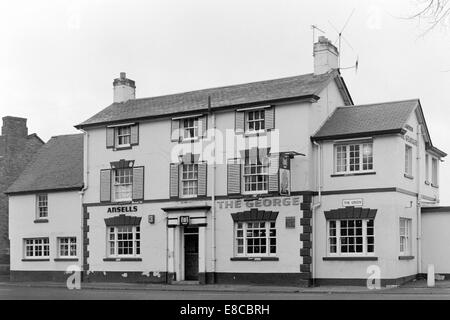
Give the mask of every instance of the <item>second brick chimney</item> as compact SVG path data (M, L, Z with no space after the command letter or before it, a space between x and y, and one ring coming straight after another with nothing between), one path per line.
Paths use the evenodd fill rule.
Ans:
M326 73L331 70L339 68L339 53L337 48L332 44L330 40L323 36L320 36L318 42L314 44L314 74L318 75Z
M126 78L126 74L125 72L121 72L120 74L120 78L116 78L113 83L114 89L114 102L117 103L125 102L132 99L135 99L135 89L136 91L135 81L134 81L130 79Z
M2 118L3 122L2 131L2 136L10 136L23 138L27 137L28 133L28 129L26 124L27 120L26 118L23 118L8 116Z

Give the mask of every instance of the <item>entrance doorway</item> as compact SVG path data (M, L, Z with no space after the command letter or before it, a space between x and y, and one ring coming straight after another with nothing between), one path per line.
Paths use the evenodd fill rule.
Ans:
M198 280L199 266L198 260L199 252L199 232L198 228L190 228L186 227L184 230L184 260L185 280L194 280L194 281Z

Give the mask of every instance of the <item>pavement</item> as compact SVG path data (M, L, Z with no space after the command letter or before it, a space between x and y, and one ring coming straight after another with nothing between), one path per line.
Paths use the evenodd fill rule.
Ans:
M401 286L384 287L372 290L361 286L321 286L305 288L298 287L251 285L240 285L212 284L206 285L184 284L151 284L129 283L112 283L82 282L80 288L90 290L112 290L119 291L123 290L144 291L159 291L198 292L259 293L328 293L326 294L337 293L368 294L378 293L389 294L439 294L450 295L450 280L440 281L436 281L436 286L428 289L426 280L415 280ZM13 287L38 288L67 288L65 283L53 282L16 282L4 281L0 277L0 285L2 288Z

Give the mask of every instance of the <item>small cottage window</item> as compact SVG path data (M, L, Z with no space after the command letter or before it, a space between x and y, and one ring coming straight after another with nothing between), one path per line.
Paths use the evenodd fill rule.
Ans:
M276 225L275 221L255 221L251 222L235 222L235 256L249 257L256 256L260 257L276 255Z
M374 219L350 219L348 220L328 220L328 251L330 255L368 255L374 253Z
M140 226L133 226L129 225L129 226L108 227L108 257L134 257L140 255Z
M343 144L339 144L335 145L335 172L338 174L347 174L372 171L374 167L373 160L373 143L370 141L366 142L360 143Z
M37 218L40 219L44 219L48 217L48 195L46 194L41 194L37 196Z
M133 174L133 168L121 168L113 170L114 176L113 193L114 201L130 201L132 198Z
M124 126L120 127L117 127L116 136L116 146L119 147L130 146L131 142L131 126Z

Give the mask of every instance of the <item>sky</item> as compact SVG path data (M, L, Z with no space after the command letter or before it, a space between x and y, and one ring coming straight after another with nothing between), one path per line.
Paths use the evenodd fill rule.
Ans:
M312 24L317 25L333 43L351 15L343 34L344 38L341 49L342 67L351 67L359 59L359 68L341 70L355 104L360 104L420 98L433 143L437 147L450 153L450 141L446 127L450 111L450 18L442 26L424 34L428 27L423 21L406 19L418 10L418 0L219 0L133 0L123 1L107 0L71 1L65 0L0 1L0 117L7 115L26 117L30 133L36 133L46 141L52 136L78 132L73 126L85 120L113 102L112 80L122 72L135 81L137 98L148 97L220 86L272 79L313 72L312 41ZM447 161L441 164L441 205L450 205L450 166Z

